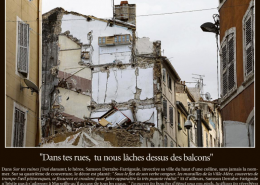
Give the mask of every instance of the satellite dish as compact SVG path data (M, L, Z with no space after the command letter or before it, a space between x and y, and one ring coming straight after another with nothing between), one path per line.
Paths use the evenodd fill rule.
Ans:
M209 101L212 99L210 93L208 91L205 95L205 98Z
M37 86L31 81L27 79L24 79L24 81L27 86L28 87L21 87L22 90L24 88L31 89L31 93L36 92L37 94L39 90Z

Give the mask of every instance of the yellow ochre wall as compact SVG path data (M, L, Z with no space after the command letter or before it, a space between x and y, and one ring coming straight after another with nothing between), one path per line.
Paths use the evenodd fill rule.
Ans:
M39 98L40 94L34 93L31 96L31 91L28 89L19 90L21 85L25 87L24 81L22 76L18 73L16 68L17 48L17 42L18 17L23 21L28 24L30 28L29 39L29 74L27 78L35 84L40 88L41 84L41 18L41 0L35 0L31 1L25 0L7 0L6 3L6 147L12 147L12 132L14 121L14 105L17 104L21 106L26 111L25 113L27 118L25 122L25 147L33 147L39 144L40 140L40 127L36 125L40 123L40 118L37 122L37 118L40 115L39 110L40 105Z

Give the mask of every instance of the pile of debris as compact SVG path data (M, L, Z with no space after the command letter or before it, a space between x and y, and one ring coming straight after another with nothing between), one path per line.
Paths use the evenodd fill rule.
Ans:
M100 137L100 136L93 133L91 128L80 128L75 131L63 132L57 134L44 139L43 139L41 147L84 147L82 148L89 147L111 147L111 144Z
M52 116L51 122L56 128L60 128L60 132L48 137L43 138L41 147L141 147L145 137L146 142L153 138L153 134L156 129L153 123L145 122L133 122L126 116L122 112L115 108L113 108L107 112L99 118L85 118L85 120L82 120L71 115L65 113L61 113L57 112L56 114ZM93 119L98 119L98 123L92 120Z

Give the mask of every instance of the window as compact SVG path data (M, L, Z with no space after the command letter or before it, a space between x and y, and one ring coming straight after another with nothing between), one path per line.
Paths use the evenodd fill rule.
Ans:
M208 134L206 132L206 147L208 147Z
M122 36L122 42L125 42L125 36Z
M104 36L103 40L103 44L105 44L106 43L105 38Z
M178 125L180 125L180 112L178 110Z
M25 124L25 112L24 112L17 108L15 108L14 123L13 140L13 147L23 147L24 145L24 140Z
M167 137L168 136L165 136L164 139L164 147L167 147L167 142L168 144Z
M191 126L189 133L190 131L190 138L192 142L193 140L193 133L192 128Z
M195 129L195 138L194 136L196 147L198 142L197 139L197 126Z
M244 74L246 78L249 74L255 73L254 72L254 12L253 14L254 8L253 1L251 1L249 7L244 16L243 21L243 43L244 67Z
M103 39L99 37L99 44L102 44L102 40L100 39Z
M166 119L167 117L167 100L164 99L163 102L163 115Z
M117 37L119 38L119 42L121 42L121 36Z
M129 42L129 35L126 35L126 41Z
M232 29L227 30L225 34L225 36L222 41L221 48L221 66L222 90L222 94L223 98L225 96L233 90L236 86L236 43L235 28L230 28Z
M210 135L210 147L213 147L214 146L212 142L213 142L212 137L212 135Z
M19 21L18 24L18 44L17 63L17 67L18 71L27 77L28 71L29 50L29 25L24 23L21 21Z
M171 78L169 74L167 74L167 76L168 82L167 80L168 84L168 87L171 91L172 89L172 82Z
M172 126L173 124L173 107L170 107L169 109L170 123Z
M186 127L184 126L186 121L186 118L184 116L184 120L183 125L184 131L186 131Z
M163 69L163 82L166 82L166 71L167 70Z
M117 43L117 37L114 38L115 43Z

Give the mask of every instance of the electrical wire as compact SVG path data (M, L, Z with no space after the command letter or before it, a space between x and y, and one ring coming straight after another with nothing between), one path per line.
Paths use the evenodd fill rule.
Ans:
M174 12L168 13L154 14L140 15L139 15L135 17L147 16L162 15L172 14L183 13L195 12L199 11L203 11L216 9L218 8L208 8L210 9L206 9L192 10L186 11Z
M136 17L150 16L161 15L175 14L180 13L188 13L192 12L205 11L217 9L219 8L209 8L207 9L202 9L194 10L182 11L176 12L166 13L154 14L138 15ZM83 20L87 20L85 19L64 19L62 20L56 20L57 21L68 21ZM242 6L247 6L250 4L243 4L234 6L221 7L224 8L228 8ZM28 21L23 21L26 22L35 22L39 20L26 20ZM41 20L44 22L51 21L56 19L49 19L47 20ZM103 19L111 19L111 17L106 17L108 18L100 18ZM19 22L17 21L12 21L8 20L10 21L5 21L8 22Z

